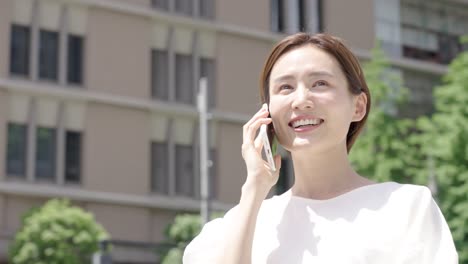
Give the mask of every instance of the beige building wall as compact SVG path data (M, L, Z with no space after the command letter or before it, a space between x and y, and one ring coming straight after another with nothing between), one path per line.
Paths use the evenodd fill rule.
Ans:
M217 53L217 108L222 111L239 113L251 115L260 109L259 85L259 81L264 62L268 53L273 46L271 42L250 38L239 38L239 36L220 33L217 39L218 46Z
M151 25L148 20L144 17L116 12L99 8L93 8L89 10L88 23L88 31L86 35L85 84L88 90L101 92L118 95L147 99L150 97L150 49Z
M234 1L230 0L216 0L216 19L221 23L239 26L248 29L260 30L266 32L270 30L270 0L259 0L255 1L245 0L238 0Z
M85 208L93 213L97 221L103 223L107 231L112 235L112 239L129 240L133 241L150 242L151 236L150 229L151 231L151 216L149 210L143 208L123 206L98 204L94 203L88 203Z
M149 232L151 237L151 241L162 242L160 241L165 241L166 237L165 239L164 233L167 226L171 223L172 223L177 213L173 211L158 209L153 209L151 212L151 224Z
M127 5L135 6L140 7L145 7L143 8L150 7L151 3L151 0L117 0L112 0L115 2Z
M336 35L345 40L348 45L353 48L357 48L367 50L372 48L374 44L375 38L374 28L375 24L374 11L374 0L345 1L339 0L325 0L327 1L322 1L324 5L323 9L324 23L324 30L329 33Z
M13 7L12 0L2 0L0 4L0 36L2 36L0 44L0 78L4 78L4 77L8 76L9 66L10 40L10 34L11 16Z
M3 231L5 235L12 237L21 225L21 219L24 214L34 206L40 206L45 200L41 198L33 197L26 197L20 196L10 195L4 198L4 215L2 216L4 219Z
M84 161L83 186L86 189L109 192L146 195L149 191L149 142L150 122L148 116L145 112L128 108L120 108L107 105L90 103L87 107L86 112L86 119L84 137L84 151L83 155Z
M9 237L6 231L6 219L7 218L2 215L2 217L0 217L0 256L6 256L7 254L9 241ZM7 211L5 209L6 203L6 196L4 195L0 195L0 213L1 211L3 215L3 213Z
M242 184L245 182L246 176L246 167L241 155L242 135L242 126L235 124L223 123L219 125L219 131L221 138L219 145L219 176L220 176L218 188L219 200L226 203L237 203L240 197Z

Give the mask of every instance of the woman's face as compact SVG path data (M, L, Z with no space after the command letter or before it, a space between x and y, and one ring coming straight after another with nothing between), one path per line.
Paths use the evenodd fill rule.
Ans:
M366 98L364 93L358 96L352 95L348 88L348 82L338 63L333 56L311 45L306 45L287 52L280 57L272 68L269 84L270 103L269 108L276 134L281 145L289 151L294 152L295 150L312 149L320 152L340 145L346 146L346 136L351 122L361 120L365 114Z

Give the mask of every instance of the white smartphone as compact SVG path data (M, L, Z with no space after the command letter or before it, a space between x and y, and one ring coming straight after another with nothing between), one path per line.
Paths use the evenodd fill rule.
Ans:
M274 172L276 169L274 161L270 144L268 137L267 130L267 125L263 124L262 124L260 128L260 135L262 139L263 143L263 150L266 157L267 161Z

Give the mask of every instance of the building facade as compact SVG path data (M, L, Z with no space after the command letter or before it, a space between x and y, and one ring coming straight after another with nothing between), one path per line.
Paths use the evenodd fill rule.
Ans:
M211 117L209 129L211 196L214 210L228 210L238 201L241 187L245 179L245 166L241 156L242 126L259 107L258 80L265 59L273 44L287 34L300 31L315 32L326 31L343 38L362 60L368 59L375 40L379 38L393 65L411 90L410 106L412 110L400 114L412 116L430 113L432 109L431 89L447 69L446 65L463 47L456 37L468 33L468 1L376 0L343 1L331 0L268 1L188 0L1 0L0 8L0 259L6 260L7 247L19 226L21 215L30 208L54 197L65 197L92 213L111 235L113 239L141 243L156 243L164 241L163 230L179 212L198 212L200 207L198 119L196 101L199 77L207 77ZM292 182L291 163L285 155L282 175L278 188L271 193L284 191ZM117 263L151 263L145 254L122 254L118 255Z

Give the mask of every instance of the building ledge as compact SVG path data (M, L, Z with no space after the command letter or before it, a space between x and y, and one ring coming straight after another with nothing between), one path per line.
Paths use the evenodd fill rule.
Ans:
M76 186L62 186L38 183L15 182L4 181L0 183L0 194L50 199L53 198L66 198L74 201L100 203L125 206L134 206L155 209L162 209L180 211L186 211L196 213L200 212L200 201L188 198L180 197L172 197L154 194L143 195L135 194L125 194L121 193L86 190ZM235 205L214 201L211 204L213 210L220 211L227 211Z

